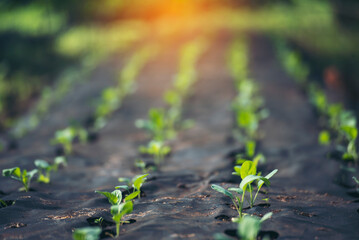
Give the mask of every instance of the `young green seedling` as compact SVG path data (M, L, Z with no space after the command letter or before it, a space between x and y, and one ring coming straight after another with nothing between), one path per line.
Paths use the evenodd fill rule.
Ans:
M72 236L73 238L73 240L96 240L100 239L100 235L102 231L103 230L99 227L85 227L83 228L75 229Z
M43 160L35 160L35 162L34 163L38 170L38 182L47 183L51 182L50 181L50 175L51 171L57 171L59 166L61 165L66 166L67 164L66 159L63 157L56 157L53 164L49 164L49 163Z
M267 213L261 218L254 216L247 215L241 218L238 218L232 219L232 221L238 223L237 228L237 236L242 240L256 240L261 229L261 226L264 221L272 217L272 212L268 212L270 213ZM219 233L214 235L214 239L217 240L232 240L232 238L230 238L222 234Z
M163 142L153 140L149 142L147 147L141 146L139 149L140 152L143 153L152 155L154 159L155 164L158 166L160 165L166 155L171 151L171 148L170 147L165 145Z
M230 188L227 190L220 186L214 184L210 187L215 190L231 198L232 201L238 213L240 218L243 216L242 209L243 211L243 206L246 192L248 191L250 195L249 204L250 202L250 207L253 207L258 194L262 186L265 184L269 186L270 184L268 179L272 177L278 170L276 169L266 176L265 177L256 175L257 173L256 166L256 162L246 161L240 166L235 166L235 172L232 174L241 176L242 180L240 184L239 188ZM257 183L257 192L253 197L253 190L252 183L256 181ZM235 196L230 192L234 192L242 196L241 197Z
M75 138L78 137L81 143L86 143L88 138L88 134L87 130L81 127L75 127L71 126L71 127L64 128L66 129L56 131L55 136L52 140L53 145L54 144L59 144L63 146L66 155L70 154L72 151L72 144Z
M259 218L255 216L244 216L243 218L234 220L238 223L237 235L243 240L256 240L259 232L260 231L262 222L272 217L272 212L270 212L266 214L261 218Z
M168 122L166 113L165 109L161 108L153 108L149 110L148 116L148 120L146 120L140 119L135 122L136 127L146 130L154 140L161 141L163 141L174 137L172 133L168 131Z
M27 192L29 191L30 187L31 180L38 171L37 169L32 170L28 172L25 168L22 172L21 169L18 167L14 167L16 168L5 169L2 171L2 175L6 177L10 177L22 183L23 185L23 187L19 189L20 191L24 190Z
M116 237L118 237L120 232L120 225L125 222L123 221L121 221L123 216L132 212L133 210L133 203L132 201L129 201L116 205L111 206L111 211L112 219L115 221L116 225Z
M264 177L260 176L257 175L257 164L259 160L259 157L252 162L250 161L243 162L242 166L236 166L234 167L235 173L234 171L233 175L239 175L242 179L241 183L240 184L240 189L242 189L243 193L244 196L247 190L248 191L250 195L250 207L253 207L255 201L262 186L265 184L268 186L270 185L269 179L279 170L275 169L270 173ZM253 192L254 190L252 184L255 180L257 183L257 191L255 195L253 197Z

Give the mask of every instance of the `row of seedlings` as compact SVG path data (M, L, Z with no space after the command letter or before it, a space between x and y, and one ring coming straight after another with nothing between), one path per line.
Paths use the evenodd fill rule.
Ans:
M48 86L43 89L35 105L29 114L15 121L14 126L10 129L8 140L0 139L0 152L9 149L17 149L17 141L36 128L49 111L53 105L60 101L75 85L83 83L99 64L101 62L113 52L123 51L136 40L142 37L140 28L135 30L132 26L126 24L119 27L124 34L118 35L118 29L113 28L109 28L104 31L103 29L78 27L73 28L58 37L56 41L56 49L61 54L74 56L75 55L79 56L80 61L78 66L69 68L63 71L55 81L57 83L52 87ZM103 44L103 39L110 37L113 44ZM0 103L0 114L1 112L1 101ZM3 76L0 72L0 78Z
M119 73L117 79L117 85L104 89L101 94L101 97L97 100L94 113L92 119L84 126L80 124L74 124L55 132L55 136L52 140L52 144L63 146L61 147L65 155L72 154L74 140L78 140L82 143L87 143L90 134L95 134L104 127L105 127L109 118L114 112L120 108L123 101L126 97L134 92L135 88L135 81L141 70L156 54L158 50L157 46L147 45L134 53L127 63Z
M266 176L261 176L261 173L257 171L258 164L265 161L264 157L261 153L256 154L256 148L257 142L260 138L259 124L264 119L268 117L269 112L264 107L264 103L263 99L260 95L258 85L248 77L248 54L249 50L246 41L242 39L237 39L231 44L228 55L228 67L232 76L237 94L232 102L231 107L234 114L235 126L233 130L233 136L239 143L244 145L244 151L236 156L236 165L232 174L238 176L242 179L238 187L231 187L227 189L213 183L211 188L229 197L238 213L238 217L231 220L238 224L237 236L241 239L252 240L256 239L261 227L262 222L271 217L272 213L270 212L266 214L261 218L244 213L243 210L245 202L249 203L249 208L253 208L261 188L265 185L270 186L269 180L278 170L274 170ZM232 239L220 233L215 234L215 239L220 240Z
M335 144L336 153L329 156L341 159L345 162L357 164L359 159L357 151L357 143L356 141L358 136L357 121L355 114L351 111L346 109L341 103L330 103L324 89L317 83L309 81L310 68L302 59L299 53L291 49L283 43L278 43L278 54L283 66L287 72L304 90L308 95L310 102L315 109L319 117L319 123L322 129L318 137L318 142L323 145Z
M105 126L107 120L113 112L119 108L123 99L134 91L135 87L135 80L139 72L144 66L156 53L157 49L152 46L146 46L134 54L127 64L119 74L116 87L104 89L102 93L102 98L98 101L96 109L95 120L90 130L99 130ZM60 166L67 166L66 158L62 154L54 158L53 164L41 159L34 160L35 169L29 170L16 167L2 170L2 175L13 179L20 182L22 186L19 190L28 192L30 189L31 180L37 175L37 181L41 183L50 183L51 172L57 172ZM68 127L55 133L55 137L52 141L53 143L62 145L65 155L72 153L72 145L75 139L79 139L80 141L85 143L88 138L88 130L85 128L77 125ZM6 202L2 200L1 203L2 206L7 206Z
M191 127L194 123L190 120L183 120L182 114L183 112L183 105L185 98L189 95L193 85L197 79L195 66L201 56L206 48L206 42L202 39L196 39L183 46L180 53L179 68L173 83L173 87L164 93L164 100L167 105L165 108L151 108L148 113L148 119L140 119L135 122L136 127L145 130L151 138L151 139L146 146L140 146L138 150L142 155L146 154L152 157L154 165L141 159L136 159L135 164L138 167L144 172L158 169L166 156L170 153L171 149L168 142L175 139L178 131Z
M319 118L319 124L322 129L319 134L318 139L318 143L322 145L332 146L336 149L327 155L330 158L340 160L341 164L340 168L340 172L336 180L341 185L347 187L355 187L355 192L359 195L359 180L353 175L357 172L357 168L359 158L357 151L357 138L358 136L357 121L355 114L351 111L346 109L341 103L331 103L324 89L318 84L309 80L310 68L302 59L301 55L296 51L291 49L283 42L278 42L277 44L278 56L285 70L302 88L307 94L310 102L314 108Z

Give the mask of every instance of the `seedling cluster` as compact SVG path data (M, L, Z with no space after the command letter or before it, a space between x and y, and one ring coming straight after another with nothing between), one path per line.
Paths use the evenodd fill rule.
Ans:
M182 47L180 54L179 67L177 75L173 83L173 87L164 93L164 100L167 105L165 108L153 108L148 111L148 119L140 119L135 122L136 127L143 129L148 133L151 138L147 146L140 146L138 151L142 154L146 154L151 155L156 166L158 168L163 161L165 156L170 153L171 149L167 142L176 138L178 131L191 127L194 123L190 120L183 120L182 116L183 110L183 102L190 92L191 88L196 80L196 63L204 51L206 45L203 39L196 39L193 41L188 43ZM141 168L144 172L148 171L145 161L141 159L137 159L135 165Z
M125 97L126 97L134 91L135 87L135 80L141 70L145 65L157 52L157 48L154 46L146 46L134 53L128 62L119 73L117 77L117 85L113 87L109 87L103 90L100 98L97 102L94 115L94 120L91 126L84 127L77 125L67 127L61 130L56 131L54 138L52 140L52 144L59 144L63 146L65 154L67 155L72 153L73 145L75 139L79 139L81 143L85 143L88 141L89 131L98 131L106 125L108 119L113 113L115 111L119 109Z
M298 82L307 93L310 101L313 106L318 113L323 130L319 133L318 140L321 145L328 145L334 142L337 148L342 154L342 159L346 161L358 161L357 144L356 140L358 136L357 120L353 112L345 109L341 103L330 103L324 90L319 85L308 80L309 72L309 68L302 60L300 54L291 49L283 43L279 43L278 48L279 56L282 63L287 72Z

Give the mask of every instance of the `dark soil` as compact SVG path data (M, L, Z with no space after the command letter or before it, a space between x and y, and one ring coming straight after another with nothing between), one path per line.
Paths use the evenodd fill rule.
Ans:
M233 160L227 156L243 147L228 139L231 133L232 116L228 106L235 95L233 84L225 65L227 48L232 38L227 34L219 39L215 39L199 64L199 78L185 107L185 115L197 122L193 129L182 132L172 144L173 151L164 164L160 172L152 173L150 179L143 187L146 196L136 200L133 213L125 217L131 222L121 227L121 239L212 239L214 233L233 233L237 226L229 220L237 214L228 199L210 188L211 183L234 187L241 179L232 176ZM340 170L340 163L326 158L329 149L317 145L317 134L319 130L316 118L304 94L285 73L276 59L272 44L263 37L253 36L251 40L251 76L262 86L262 92L271 115L262 125L261 129L265 135L261 142L259 150L267 156L267 163L261 167L264 174L278 167L279 171L271 180L272 184L257 199L269 198L268 204L260 201L253 209L246 209L245 212L261 216L268 212L273 212L273 218L263 223L261 236L269 235L273 239L356 239L359 235L359 204L354 196L348 194L348 190L335 183L335 178ZM97 140L87 145L76 144L74 153L68 158L69 166L52 175L51 183L46 185L33 182L31 191L27 193L17 192L19 184L10 179L1 177L0 185L0 199L16 201L14 205L0 209L0 239L71 239L72 229L94 225L94 219L104 217L102 237L110 239L109 234L114 234L115 228L111 219L109 202L94 190L113 190L118 184L117 177L131 177L139 173L133 166L138 146L146 142L147 138L144 132L135 128L134 121L139 118L145 118L149 108L163 105L161 95L169 87L176 71L178 45L171 45L164 48L161 54L145 68L139 77L137 91L125 100L122 107L110 120L108 124L99 134ZM0 169L17 166L29 169L34 168L33 161L38 158L51 159L55 156L55 148L48 143L56 130L65 126L70 118L83 120L91 114L91 102L101 89L111 84L116 69L121 65L121 56L101 65L86 85L78 86L57 106L50 113L38 130L19 141L18 150L1 154Z

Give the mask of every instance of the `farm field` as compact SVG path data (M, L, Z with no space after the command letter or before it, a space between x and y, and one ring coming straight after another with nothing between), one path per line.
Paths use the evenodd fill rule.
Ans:
M12 114L9 98L0 98L0 170L0 239L295 239L357 239L359 235L359 183L358 179L356 82L355 69L345 68L348 61L355 66L358 49L354 43L358 36L355 31L339 40L346 43L346 49L337 50L335 43L321 42L325 36L335 36L339 29L325 25L330 15L321 11L329 6L318 2L306 5L290 6L278 4L265 8L255 6L223 4L211 0L207 12L197 16L185 11L153 20L131 22L125 17L141 15L141 3L134 1L134 12L124 11L121 20L90 28L74 26L58 35L62 51L82 52L55 71L57 80L47 85L43 79L52 74L38 75L31 73L35 87L27 99L16 101L16 114ZM323 36L317 32L323 25L297 24L295 18L311 7L321 13L311 20L324 20ZM299 15L290 17L281 24L264 20L247 23L259 16L286 16L285 9ZM0 94L18 86L5 83L19 76L5 69L0 82ZM6 31L0 26L0 40L6 42ZM303 33L313 34L312 41L303 41ZM164 13L172 14L170 7Z

